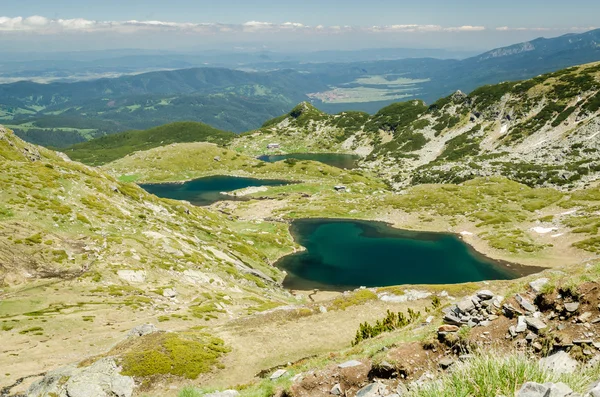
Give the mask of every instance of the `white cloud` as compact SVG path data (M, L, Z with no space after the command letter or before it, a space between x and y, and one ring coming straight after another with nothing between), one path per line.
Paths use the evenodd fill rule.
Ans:
M55 34L73 32L101 32L134 33L142 31L174 31L209 34L299 32L327 34L364 33L390 33L467 32L476 32L485 31L487 27L470 25L450 27L438 25L400 24L367 27L355 26L328 26L322 25L310 26L297 22L290 21L282 23L277 23L252 20L241 24L201 23L185 23L155 20L141 21L136 20L122 21L99 21L80 18L70 19L51 19L37 15L26 17L0 17L0 32L28 32L32 34ZM493 29L500 32L507 31L542 31L551 30L582 31L594 29L590 27L576 27L568 29L533 27L526 28L502 26Z
M440 25L427 25L407 24L402 25L374 26L366 30L373 32L381 32L385 33L394 32L406 33L417 32L469 32L482 31L487 29L482 26L471 26L449 27L444 27Z
M467 26L453 27L444 29L447 31L466 32L472 32L483 31L487 29L483 26L475 26L465 25Z

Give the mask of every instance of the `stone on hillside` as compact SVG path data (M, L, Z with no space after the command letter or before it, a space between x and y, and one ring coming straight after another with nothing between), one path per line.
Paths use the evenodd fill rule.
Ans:
M438 332L443 332L447 333L456 332L459 330L459 327L455 325L443 325L438 328Z
M598 383L597 381L594 385L593 384L591 389L586 396L587 397L600 397L600 381Z
M379 397L380 395L379 390L379 386L381 386L377 383L372 383L362 388L356 393L356 397Z
M343 392L340 384L338 383L334 385L330 392L330 393L334 395L338 395L338 396L343 394Z
M359 361L355 360L352 360L348 361L338 365L339 368L349 368L358 366L363 365L363 363Z
M520 316L523 315L523 312L513 306L509 303L505 303L507 304L502 305L502 310L503 308L504 313L507 317L512 318L516 316Z
M547 326L541 319L532 317L527 317L525 320L526 324L527 322L528 327L532 328L536 332L546 328Z
M561 382L555 384L551 383L544 384L549 387L548 391L545 395L545 397L561 397L572 396L573 390L567 385Z
M519 294L518 294L514 297L517 301L525 311L533 313L534 312L536 312L536 307L530 302L525 298Z
M236 397L240 396L240 393L236 390L224 390L226 391L216 392L210 393L203 396L204 397Z
M482 300L489 300L495 297L494 293L488 290L483 290L478 292L477 293L477 297L481 299Z
M176 290L171 288L168 288L163 291L163 295L164 297L173 298L177 296L177 294Z
M569 374L575 372L579 365L577 361L570 357L568 353L564 351L560 351L546 358L542 358L539 363L542 369L553 371L558 374Z
M531 342L537 339L538 338L537 334L533 333L534 332L529 332L525 338L528 342Z
M135 384L133 378L120 375L120 369L112 358L103 358L88 367L79 368L75 366L63 368L47 373L43 379L31 385L27 392L28 396L82 397L131 397Z
M587 322L592 317L592 313L590 312L586 312L582 314L577 318L577 320L578 322L583 323Z
M524 316L519 316L518 318L517 327L516 325L515 330L517 333L521 333L526 331L527 329L527 324L525 320L527 318Z
M461 319L452 313L449 313L445 315L443 320L447 323L453 325L462 325L462 323L463 323Z
M457 303L457 307L461 312L466 314L470 313L474 308L475 310L475 305L473 302L471 298L466 298Z
M445 357L447 358L444 358L439 361L439 365L442 369L446 369L453 365L456 362L451 358Z
M549 279L547 278L540 278L529 283L529 285L534 292L539 293L544 286L549 282Z
M157 332L159 331L157 327L152 324L145 324L136 327L129 331L128 336L129 337L139 337Z
M270 376L271 381L272 380L278 379L280 378L288 372L284 369L280 369L276 371Z
M579 302L572 302L568 303L565 303L564 306L566 311L570 313L572 313L576 312L579 308L580 305Z
M547 392L549 391L549 387L538 383L532 382L526 382L515 396L520 397L545 397Z

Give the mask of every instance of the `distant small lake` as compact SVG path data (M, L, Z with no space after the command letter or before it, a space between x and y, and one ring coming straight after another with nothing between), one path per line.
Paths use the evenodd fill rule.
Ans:
M360 156L348 154L326 153L291 153L293 154L277 155L265 155L258 157L258 159L267 162L276 162L292 158L299 160L307 160L316 161L339 168L346 169L352 169L357 168L357 164Z
M249 187L268 186L283 186L291 183L291 182L279 180L270 180L240 177L222 176L211 176L181 183L139 184L146 191L159 197L178 200L185 200L195 205L202 206L206 206L218 201L227 200L242 200L245 199L222 194L222 192L228 192Z
M291 231L297 243L305 247L305 251L283 257L275 265L289 274L284 281L285 288L304 290L318 288L324 290L344 290L361 286L378 287L406 284L446 284L492 280L506 280L538 272L544 269L503 263L490 259L478 253L456 236L451 234L407 231L393 228L381 222L351 220L303 219L292 222Z

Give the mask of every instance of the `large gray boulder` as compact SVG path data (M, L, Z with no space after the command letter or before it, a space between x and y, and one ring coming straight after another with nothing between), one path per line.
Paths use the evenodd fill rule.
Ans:
M135 386L133 378L120 375L120 369L112 358L103 358L88 367L79 368L75 365L62 368L50 372L41 380L31 385L26 394L27 397L43 397L47 396L62 397L131 397Z
M549 387L545 385L533 382L526 382L519 391L516 396L519 397L545 397L547 392L549 391Z
M543 369L552 371L558 374L570 374L575 372L579 365L577 361L570 357L568 353L564 351L561 351L540 360L539 364Z

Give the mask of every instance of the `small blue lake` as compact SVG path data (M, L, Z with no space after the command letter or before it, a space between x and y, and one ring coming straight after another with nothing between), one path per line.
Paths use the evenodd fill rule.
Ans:
M238 198L233 196L222 194L222 192L228 192L249 187L268 186L283 186L293 182L278 180L270 180L240 177L222 176L212 176L179 183L145 184L139 184L146 191L159 197L177 200L185 200L195 205L202 206L206 206L218 201L227 200L243 200L243 198Z
M382 222L328 219L301 219L293 222L290 230L297 243L305 247L305 251L283 257L275 265L288 273L283 285L290 289L307 290L316 288L324 290L345 290L361 286L374 287L408 284L446 284L494 280L506 280L538 272L544 269L510 264L493 260L478 253L456 236L451 234L407 231L393 228Z
M353 169L357 167L360 156L348 154L326 153L291 153L293 154L275 155L265 155L258 157L258 159L267 162L275 162L290 159L315 161L339 168L346 169Z

